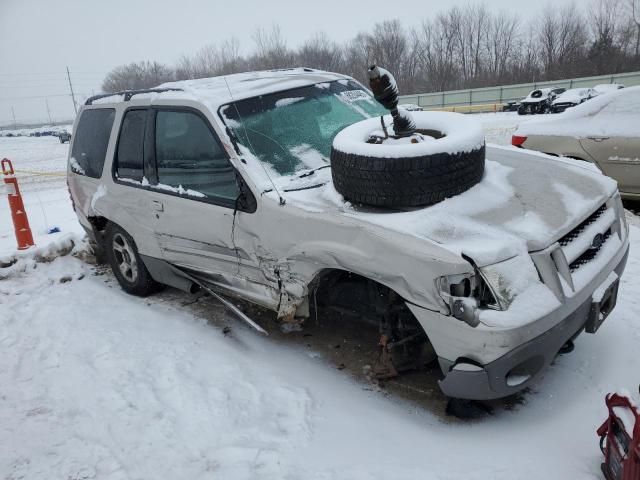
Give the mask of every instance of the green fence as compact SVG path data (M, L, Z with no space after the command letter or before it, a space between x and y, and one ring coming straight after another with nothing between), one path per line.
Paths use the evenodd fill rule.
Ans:
M569 88L592 87L598 84L619 83L625 85L626 87L640 85L640 72L632 72L616 74L578 78L574 79L554 81L537 82L504 86L451 91L401 96L400 102L406 104L415 104L428 109L433 109L469 105L500 104L510 101L519 100L527 96L530 91L538 88L553 87L571 89Z

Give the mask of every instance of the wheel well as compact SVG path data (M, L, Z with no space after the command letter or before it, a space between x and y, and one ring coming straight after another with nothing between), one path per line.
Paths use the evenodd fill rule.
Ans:
M322 308L338 310L342 313L352 316L371 324L375 323L382 328L419 330L427 336L422 327L406 305L404 299L392 289L372 279L346 270L334 269L326 269L319 272L308 287L310 303L316 312Z
M105 217L99 216L92 216L88 218L89 223L92 225L94 238L92 242L92 249L96 258L96 262L100 264L107 264L107 259L104 247L104 238L107 226L110 222Z
M436 359L436 355L426 333L401 296L390 288L370 278L346 270L328 269L320 272L309 285L309 297L312 317L315 311L317 326L318 312L321 312L322 323L349 332L355 327L358 337L362 339L376 339L379 357L374 368L374 374L380 378L390 378L384 375L393 376L402 371L415 369L431 363Z
M104 217L100 216L90 216L92 217L88 217L88 220L91 224L93 228L96 233L100 232L103 233L107 226L109 222L109 220Z

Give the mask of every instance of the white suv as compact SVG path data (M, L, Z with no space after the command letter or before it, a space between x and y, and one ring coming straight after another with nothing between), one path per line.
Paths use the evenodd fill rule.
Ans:
M615 304L618 282L628 255L628 233L615 181L568 161L510 148L487 147L483 180L465 192L426 208L382 208L350 203L334 190L329 159L333 139L340 130L363 119L385 114L366 88L347 76L308 69L290 69L170 83L154 89L90 98L79 112L73 131L67 178L77 216L92 240L104 250L122 287L132 294L147 295L161 282L191 292L201 286L224 296L237 296L276 311L283 322L307 318L316 293L341 291L356 282L366 286L370 299L353 304L354 309L376 306L383 342L397 368L400 354L410 356L429 342L435 351L444 377L439 386L449 397L480 399L504 397L528 386L566 344L584 330L594 333Z

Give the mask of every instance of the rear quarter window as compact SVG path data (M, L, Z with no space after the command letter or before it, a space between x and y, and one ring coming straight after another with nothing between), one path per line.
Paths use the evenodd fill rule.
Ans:
M103 170L109 140L115 117L115 109L91 109L82 112L76 131L69 163L71 169L74 173L94 178L100 178Z

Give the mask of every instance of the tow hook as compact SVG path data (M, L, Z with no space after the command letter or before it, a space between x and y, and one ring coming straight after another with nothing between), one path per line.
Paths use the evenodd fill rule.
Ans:
M568 340L558 352L559 355L567 354L573 351L575 347L574 343L572 340Z
M378 343L379 353L378 358L373 367L373 373L375 378L380 380L385 379L393 378L398 376L398 372L393 364L389 347L389 338L386 334L382 334Z

